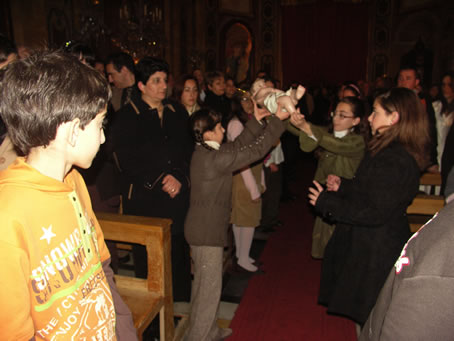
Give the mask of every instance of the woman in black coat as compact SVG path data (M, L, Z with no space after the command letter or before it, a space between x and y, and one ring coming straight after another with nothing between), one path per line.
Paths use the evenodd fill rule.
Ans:
M136 65L136 78L140 96L135 96L118 112L114 125L114 137L113 148L120 171L122 192L123 213L129 215L148 216L172 219L172 254L173 296L175 301L189 301L191 285L189 247L184 238L184 222L189 204L190 183L189 178L189 165L193 148L193 142L189 134L188 115L182 105L166 99L168 68L167 62L151 57L145 57ZM135 272L137 277L146 278L148 272L145 246L133 246Z
M412 91L402 88L394 88L389 92L377 98L374 103L374 110L369 119L373 137L369 144L368 152L360 165L354 178L349 180L330 175L327 180L327 191L314 181L316 188L310 188L310 203L324 216L336 222L336 229L326 248L322 271L319 302L328 307L328 312L347 316L362 326L366 321L390 270L399 256L403 246L410 236L406 210L418 191L420 172L427 165L426 150L429 139L427 120L420 102Z

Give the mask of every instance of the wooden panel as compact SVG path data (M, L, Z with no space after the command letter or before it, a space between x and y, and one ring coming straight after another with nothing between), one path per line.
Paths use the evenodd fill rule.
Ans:
M444 199L442 196L430 195L417 195L410 206L407 209L407 214L415 214L428 215L432 215L439 211L444 205Z
M142 334L143 332L153 319L159 312L164 303L164 298L160 295L149 291L145 288L140 289L126 286L117 285L117 287L121 296L132 312L134 324L137 330Z
M439 173L425 173L421 176L420 180L420 184L422 185L426 185L439 186L441 185L441 174Z
M407 209L407 213L409 218L411 232L415 232L419 230L427 221L431 219L433 215L443 208L444 204L444 199L442 196L432 195L419 194L415 198L412 203Z

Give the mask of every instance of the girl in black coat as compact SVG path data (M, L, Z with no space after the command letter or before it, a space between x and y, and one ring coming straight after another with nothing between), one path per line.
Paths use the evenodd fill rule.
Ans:
M395 88L375 100L373 111L369 118L373 138L368 145L368 152L360 165L354 178L350 180L342 179L333 175L328 175L326 191L314 180L315 188L310 188L309 201L320 213L336 222L336 230L326 248L325 257L323 262L319 302L328 307L328 312L346 316L354 320L361 326L365 323L390 270L397 259L410 234L406 211L418 190L420 172L427 164L426 149L429 139L427 119L420 102L413 91L403 88Z

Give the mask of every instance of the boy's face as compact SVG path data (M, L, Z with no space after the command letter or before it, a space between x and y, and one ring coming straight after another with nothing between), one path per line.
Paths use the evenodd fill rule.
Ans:
M224 95L225 91L225 86L226 88L224 77L219 77L221 78L217 78L213 81L212 85L208 85L209 90L211 90L215 95L220 96Z
M76 160L74 164L80 167L85 169L90 167L94 158L99 150L101 144L105 143L105 137L103 127L103 122L105 118L106 114L106 109L102 110L91 122L87 124L83 130L79 128L79 135L77 139L77 148L75 154Z

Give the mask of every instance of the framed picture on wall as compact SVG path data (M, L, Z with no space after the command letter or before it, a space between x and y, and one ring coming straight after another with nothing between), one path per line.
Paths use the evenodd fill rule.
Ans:
M220 0L219 3L219 7L220 11L230 13L236 14L240 14L250 16L253 14L252 1L253 0Z

